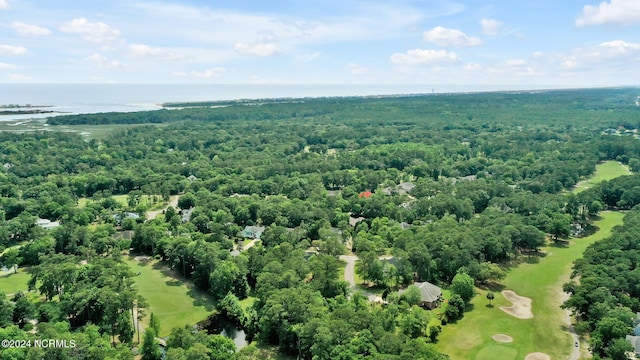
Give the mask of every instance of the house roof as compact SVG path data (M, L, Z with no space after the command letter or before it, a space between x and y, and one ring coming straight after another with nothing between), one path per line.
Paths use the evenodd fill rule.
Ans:
M359 199L360 198L370 198L372 196L372 192L368 191L364 191L358 194Z
M38 218L36 221L36 225L41 227L45 229L51 229L60 226L59 222L55 221L53 222L47 219Z
M636 354L640 354L640 336L635 336L627 335L625 339L630 342L633 347L634 347L634 351Z
M419 288L421 295L421 300L424 302L434 302L438 300L442 295L442 290L438 287L428 282L416 282L413 284ZM400 290L399 294L402 294L407 289L402 289L404 290Z
M265 230L265 227L253 226L247 226L242 230L241 235L244 237L248 237L253 238L260 239L260 237Z

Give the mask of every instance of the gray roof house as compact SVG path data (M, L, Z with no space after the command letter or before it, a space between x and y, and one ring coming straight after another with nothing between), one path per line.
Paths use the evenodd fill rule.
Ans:
M421 302L418 304L422 307L429 309L433 309L439 306L439 304L442 300L442 290L438 287L428 282L415 282L413 285L417 286L420 290L421 296ZM399 295L400 295L407 290L403 289L399 291Z
M182 223L186 223L190 221L191 219L194 208L192 207L193 208L185 209L184 209L180 211L181 217L181 221Z
M245 238L261 239L260 238L260 237L265 230L265 227L255 226L246 226L241 232L241 236Z
M117 226L121 226L123 221L126 219L132 219L137 220L141 217L137 214L132 212L123 212L125 213L121 213L113 214L112 216L115 221Z
M36 225L41 227L47 230L53 229L54 228L60 226L59 222L53 222L47 219L38 218L35 223Z
M635 355L640 356L640 336L635 336L627 335L625 339L633 346Z

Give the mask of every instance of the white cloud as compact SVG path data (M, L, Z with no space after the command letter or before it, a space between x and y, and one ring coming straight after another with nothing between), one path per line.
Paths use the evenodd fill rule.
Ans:
M596 46L573 49L570 53L558 54L551 60L565 69L576 70L581 70L590 69L595 71L610 68L623 69L635 69L637 63L640 58L640 43L633 43L620 40L612 40L614 41L605 42Z
M68 33L80 34L84 35L85 41L101 43L116 40L120 35L120 31L112 28L107 24L100 22L90 22L85 18L76 18L67 24L61 27L61 31Z
M584 26L608 24L628 24L640 22L640 1L636 0L610 0L610 2L604 1L597 6L591 5L585 5L581 14L576 21L576 26Z
M458 56L453 52L442 50L433 50L413 49L403 53L394 53L389 60L394 64L401 65L421 65L437 63L447 63L454 62L459 60Z
M0 10L8 10L10 7L9 3L5 0L0 0Z
M9 56L23 55L27 53L28 52L27 48L20 46L4 45L0 45L0 55L11 55Z
M522 59L511 59L504 62L505 66L511 67L515 67L522 66L526 65L526 61Z
M141 44L130 44L129 47L130 55L134 57L145 57L159 59L157 60L174 61L185 59L184 55L170 51L166 49L158 47L152 47L147 45Z
M112 60L110 60L104 56L98 53L95 53L92 55L84 59L86 60L104 68L121 68L119 69L125 68L125 65L118 61Z
M497 35L503 28L503 23L497 20L493 19L489 19L483 18L481 21L482 32L486 35L492 35L490 36Z
M21 22L16 21L11 23L10 27L16 31L20 36L43 36L50 35L51 31L49 29L35 25L28 24Z
M228 72L229 71L225 68L221 67L217 67L209 69L201 72L193 71L192 70L191 74L197 77L204 78L218 77Z
M0 62L0 70L15 69L18 67L14 64L4 63Z
M615 40L600 44L600 47L606 48L610 50L614 53L625 54L631 52L640 50L640 43L631 43L620 40Z
M349 73L353 75L361 75L367 73L369 69L361 65L353 63L349 63L346 68L348 73Z
M269 56L279 53L283 51L275 44L271 43L263 43L249 44L240 42L236 43L234 47L237 52L243 55L251 55L264 57Z
M425 41L430 42L443 47L462 47L482 45L482 40L478 38L469 36L459 30L446 28L439 26L423 33L423 37Z

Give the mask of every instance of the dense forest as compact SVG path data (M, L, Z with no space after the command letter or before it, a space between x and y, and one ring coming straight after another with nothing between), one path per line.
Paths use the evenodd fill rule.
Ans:
M640 109L634 104L638 89L587 90L350 98L334 98L183 104L184 108L137 113L60 116L48 119L49 125L141 124L119 128L104 136L88 139L70 132L0 133L0 250L5 268L30 267L29 293L0 294L0 338L76 338L75 348L50 350L18 348L0 351L2 359L132 359L134 346L147 360L160 357L151 328L141 337L134 324L144 313L146 301L133 283L134 275L121 258L129 252L159 259L218 301L217 312L234 321L256 342L276 346L281 353L305 359L447 359L433 347L442 326L461 317L471 296L464 284L483 284L503 278L506 270L550 241L562 241L604 209L628 210L640 203L640 176L621 177L577 194L566 192L593 172L597 163L610 159L640 169L640 141L633 135L640 124ZM565 286L573 296L565 305L579 315L583 332L592 332L592 347L597 355L616 359L613 348L624 334L604 335L603 324L639 311L634 250L637 246L637 210L632 210L612 241L596 244L575 267L576 280ZM254 359L255 347L237 351L231 339L187 328L173 328L164 348L169 359ZM419 300L409 291L398 297L397 291L417 281L428 281L453 291L442 318L418 306ZM384 289L385 304L373 303L344 281L338 256L351 253L360 257L356 270L362 280ZM154 219L145 220L149 206L140 199L147 195L165 200L179 194L178 204ZM260 242L246 251L236 252L247 227L264 227ZM50 230L36 225L39 218L61 224ZM246 310L238 303L249 296L257 300ZM133 230L131 238L121 237L122 230Z

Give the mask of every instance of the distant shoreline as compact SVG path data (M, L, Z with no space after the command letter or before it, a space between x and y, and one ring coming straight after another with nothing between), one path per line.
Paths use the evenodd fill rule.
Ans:
M58 113L60 113L55 111L49 110L36 109L33 109L29 110L0 110L0 116L7 115L22 115L39 114Z

